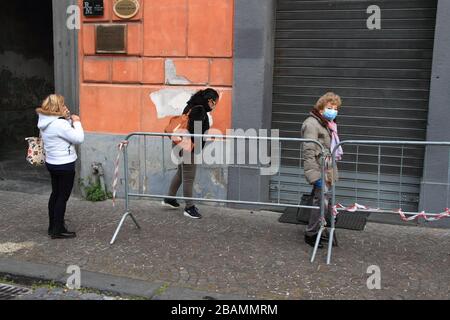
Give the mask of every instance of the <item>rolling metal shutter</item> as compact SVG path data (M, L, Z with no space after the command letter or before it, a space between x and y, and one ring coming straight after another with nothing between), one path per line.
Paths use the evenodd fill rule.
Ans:
M437 0L370 0L298 1L278 0L276 22L275 60L272 128L279 129L281 137L300 137L300 127L318 98L327 91L334 91L343 98L343 105L338 120L341 140L355 139L404 140L425 140L436 10ZM358 175L362 188L359 196L365 199L360 203L369 203L379 195L374 185L381 182L386 193L383 200L394 203L400 197L394 189L389 196L389 190L397 188L395 182L398 178L400 161L402 168L402 177L405 188L401 196L404 209L417 210L423 163L423 148L383 148L383 165L379 173L376 164L379 160L376 147L346 147L344 161L340 164L341 180L338 196L339 200L347 203L355 198L355 194L345 187L355 182L355 159L359 162ZM271 180L271 200L297 202L301 193L311 191L298 167L301 155L299 145L283 143L282 148L282 168L279 175ZM366 11L370 5L378 5L381 9L381 30L368 30L366 23L370 15ZM404 156L401 161L399 151Z

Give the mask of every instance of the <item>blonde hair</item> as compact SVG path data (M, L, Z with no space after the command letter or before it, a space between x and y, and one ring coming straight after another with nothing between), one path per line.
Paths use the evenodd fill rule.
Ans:
M324 110L327 104L331 103L335 105L339 108L341 107L342 103L340 96L332 92L328 92L319 98L314 107L316 110L320 111Z
M58 94L52 94L47 97L46 97L42 103L41 107L36 110L39 114L40 113L48 115L65 116L64 111L65 101L63 96Z

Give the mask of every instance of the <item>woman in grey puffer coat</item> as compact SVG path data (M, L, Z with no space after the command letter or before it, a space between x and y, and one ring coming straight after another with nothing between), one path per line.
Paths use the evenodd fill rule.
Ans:
M302 126L301 133L303 138L315 140L321 143L330 155L335 146L339 144L339 138L337 132L337 125L335 121L339 109L342 104L341 98L332 92L328 92L319 99L311 112L309 117L305 120ZM312 193L314 197L313 205L318 206L321 200L322 188L327 192L331 185L337 178L337 169L327 169L325 175L325 182L321 178L321 165L320 160L322 149L316 144L312 143L303 143L304 165L304 170L307 181L314 186ZM308 225L305 232L305 242L310 245L314 246L320 227L320 212L317 210L312 210ZM328 199L325 199L325 214L329 217L331 213L328 206ZM343 154L342 148L338 148L335 159L340 160ZM321 237L321 241L329 241L326 233ZM319 243L319 248L323 247L322 243Z

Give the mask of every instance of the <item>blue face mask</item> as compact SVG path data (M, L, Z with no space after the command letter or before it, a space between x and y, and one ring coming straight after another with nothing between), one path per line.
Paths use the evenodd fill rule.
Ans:
M337 116L338 115L338 111L333 109L330 109L326 108L323 114L324 118L328 120L329 121L333 121Z

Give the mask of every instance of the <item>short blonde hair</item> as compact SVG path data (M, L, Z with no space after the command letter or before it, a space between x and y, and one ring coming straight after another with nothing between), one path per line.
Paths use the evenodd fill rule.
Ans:
M324 110L327 104L331 102L332 104L337 105L338 109L341 107L342 103L340 96L332 92L328 92L319 98L314 107L316 110L320 111Z
M37 112L49 115L56 115L65 116L64 111L65 101L63 96L58 94L52 94L47 97L46 97L42 103L41 107L37 109Z

